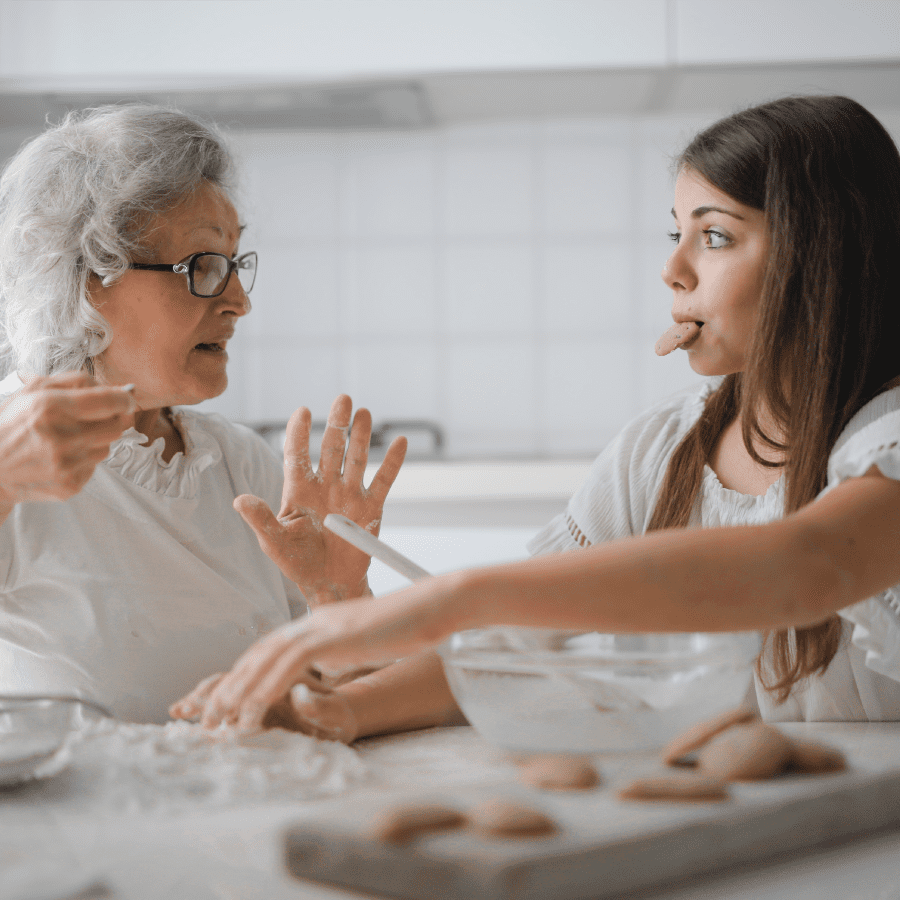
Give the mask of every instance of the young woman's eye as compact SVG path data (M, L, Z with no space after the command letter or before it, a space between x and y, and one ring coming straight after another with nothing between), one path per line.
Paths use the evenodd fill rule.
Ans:
M708 229L703 232L707 237L707 246L711 249L719 249L724 247L731 243L731 239L720 232L713 229Z
M668 232L668 236L674 243L678 244L681 236L679 232Z

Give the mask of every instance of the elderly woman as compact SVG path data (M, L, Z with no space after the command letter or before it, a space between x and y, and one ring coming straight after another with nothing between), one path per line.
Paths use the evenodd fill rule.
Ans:
M74 114L23 147L0 180L0 299L7 375L0 388L0 693L74 694L95 701L130 721L163 722L169 705L210 672L227 669L256 639L315 604L365 593L368 558L320 528L328 510L341 510L377 532L383 501L402 462L406 444L396 440L368 490L362 483L372 422L366 410L358 410L343 465L352 404L340 396L331 409L319 470L314 473L308 455L310 411L299 408L289 424L284 470L265 443L249 429L185 408L223 393L227 385L227 344L249 307L257 254L238 250L242 227L232 199L233 163L220 135L201 122L174 110L132 104Z

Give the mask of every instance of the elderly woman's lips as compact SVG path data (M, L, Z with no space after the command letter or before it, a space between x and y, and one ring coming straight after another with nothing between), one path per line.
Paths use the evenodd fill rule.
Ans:
M203 352L214 353L224 353L225 349L224 346L218 343L200 343L195 346L194 350L199 350Z
M684 347L692 342L700 333L701 323L688 321L674 324L660 337L655 346L656 355L663 356L668 354L680 347Z

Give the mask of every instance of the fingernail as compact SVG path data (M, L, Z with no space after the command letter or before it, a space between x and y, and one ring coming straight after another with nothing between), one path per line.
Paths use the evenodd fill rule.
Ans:
M245 706L242 710L236 724L238 729L244 731L257 729L261 726L262 716L261 711L259 707L253 706L249 707Z

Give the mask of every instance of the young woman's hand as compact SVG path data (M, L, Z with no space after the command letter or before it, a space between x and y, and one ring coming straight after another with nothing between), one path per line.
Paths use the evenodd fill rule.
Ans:
M101 386L89 375L77 371L58 375L31 379L28 384L0 404L0 506L9 509L20 501L66 500L79 492L91 477L97 464L108 457L110 446L132 423L135 404L132 394L118 386Z
M348 702L339 692L312 690L305 684L298 684L291 688L277 701L270 706L260 723L262 728L281 728L306 734L324 740L335 740L350 744L358 737L358 725ZM197 720L203 716L209 696L226 675L219 673L204 680L189 694L171 706L169 710L170 716L175 719Z
M241 495L235 499L234 506L255 533L262 549L301 590L312 606L359 596L368 592L366 573L371 558L323 527L323 520L328 513L341 513L375 535L379 532L384 501L401 467L406 451L406 438L397 438L392 442L381 465L368 488L363 485L372 425L371 414L365 408L357 411L350 430L351 399L342 394L333 402L324 435L318 472L313 470L309 450L311 419L309 410L302 407L295 412L288 423L284 454L284 485L280 512L276 517L264 501L251 495Z
M241 656L231 671L209 684L205 682L172 709L190 709L206 728L216 728L222 721L251 729L264 724L269 713L280 706L293 686L302 682L313 691L323 690L315 671L378 663L413 654L437 644L461 627L470 627L459 601L462 573L422 581L396 594L378 598L368 597L317 607L306 617L283 625L254 644Z

